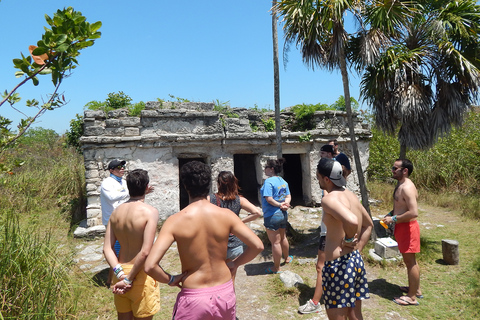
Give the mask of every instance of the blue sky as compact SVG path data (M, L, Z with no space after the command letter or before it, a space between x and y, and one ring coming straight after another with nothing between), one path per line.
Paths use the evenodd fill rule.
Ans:
M0 5L0 27L2 31L0 57L0 92L13 89L20 80L14 77L13 59L28 54L28 46L38 43L46 25L44 14L52 16L57 9L70 6L84 15L90 23L102 21L102 37L96 41L95 45L84 50L78 58L79 65L70 78L64 80L61 89L69 103L60 109L46 113L36 125L63 133L69 129L69 123L77 113L83 114L85 104L93 100L104 101L109 93L122 91L136 101L155 101L158 97L170 101L169 95L200 102L229 101L232 107L247 107L274 108L271 19L270 12L271 1L247 0L241 2L228 0L190 1L121 1L1 0ZM303 63L297 49L292 48L286 70L283 66L283 33L279 26L279 37L281 109L300 103L334 103L343 92L341 73L308 69ZM24 101L34 98L41 101L53 88L50 78L43 75L37 88L30 83L25 85L18 91L23 100L15 106L30 115ZM350 88L352 97L359 99L359 75L350 74ZM13 111L7 103L0 108L0 114L17 122L21 115Z

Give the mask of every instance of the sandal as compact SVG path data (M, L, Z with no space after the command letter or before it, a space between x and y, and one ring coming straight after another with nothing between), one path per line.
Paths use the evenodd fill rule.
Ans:
M393 303L394 302L399 305L404 306L409 306L413 305L415 306L420 304L418 303L420 302L416 301L415 302L407 300L405 296L401 296L403 297L398 297L393 299Z
M292 262L293 260L293 256L291 255L290 254L287 258L286 260L285 258L285 264L288 264ZM287 259L290 259L290 260L287 261Z
M277 274L282 272L280 271L274 271L270 268L272 267L269 267L265 269L265 274Z
M401 286L399 287L400 291L401 291L405 293L408 293L409 289L409 287L407 286ZM422 299L425 297L422 295L416 295L417 298Z

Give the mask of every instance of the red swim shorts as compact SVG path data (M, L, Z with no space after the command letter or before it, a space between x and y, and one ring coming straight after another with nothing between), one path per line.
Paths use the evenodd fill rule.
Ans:
M420 230L419 225L417 220L413 220L415 221L411 221L403 223L396 223L395 226L394 236L398 244L399 251L402 253L416 253L420 252Z

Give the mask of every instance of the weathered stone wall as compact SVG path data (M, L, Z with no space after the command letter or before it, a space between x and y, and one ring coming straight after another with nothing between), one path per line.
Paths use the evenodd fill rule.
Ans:
M121 109L109 112L107 116L103 111L85 111L84 122L84 136L80 139L83 149L85 163L88 201L87 212L87 226L101 225L101 212L99 194L101 181L109 174L105 167L112 159L122 159L127 161L127 171L139 168L148 170L151 184L155 187L154 192L147 195L147 202L158 209L162 220L180 209L179 174L179 159L203 158L211 167L214 180L220 170L234 170L234 154L255 154L255 169L258 185L262 184L264 179L263 168L267 160L276 157L275 132L252 131L251 123L258 124L261 130L261 119L273 117L273 113L262 114L248 109L231 109L240 117L229 118L213 110L214 105L210 103L168 103L148 102L140 117L129 117L127 110ZM353 190L359 190L350 143L345 112L335 111L315 112L314 118L317 128L308 132L311 140L303 141L307 133L301 132L282 131L283 154L299 154L302 163L303 199L306 204L313 205L320 203L321 194L315 175L316 165L319 159L319 148L330 139L337 139L340 145L340 150L350 157L353 171L349 178L347 187ZM367 125L356 119L354 124L364 171L368 163L368 147L371 134ZM282 113L282 128L287 127L293 117L291 112ZM211 189L217 189L214 182Z

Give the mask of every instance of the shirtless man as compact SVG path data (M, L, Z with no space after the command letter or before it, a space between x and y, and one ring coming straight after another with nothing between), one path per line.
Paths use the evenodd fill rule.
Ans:
M418 264L416 261L416 253L420 252L420 231L417 219L418 215L417 199L418 195L416 187L409 177L413 171L413 164L408 159L397 159L392 168L392 177L398 181L397 185L394 192L394 207L393 211L384 217L383 221L387 224L395 223L395 229L394 234L407 269L408 281L408 287L400 287L400 290L408 294L405 296L394 298L395 303L406 306L411 305L419 305L417 298L423 297L420 288L420 273Z
M137 169L130 172L126 179L130 197L128 201L122 204L115 209L108 220L103 251L107 261L114 271L117 278L113 287L115 305L117 310L118 318L122 320L133 319L152 319L154 314L160 310L160 295L158 283L143 271L146 258L153 244L158 220L158 210L144 202L145 194L148 189L149 179L147 171L141 169ZM114 250L114 244L118 240L121 246L118 258Z
M156 241L145 263L145 271L155 279L164 283L181 281L183 290L178 294L173 313L173 319L236 319L236 299L232 279L232 275L240 265L247 263L257 256L263 249L263 242L240 219L237 215L228 209L222 208L210 203L207 197L210 191L211 179L211 171L207 165L197 161L191 161L182 166L180 173L180 179L189 195L189 205L179 212L169 217L164 223ZM164 255L174 241L176 241L183 273L180 277L167 274L159 265ZM249 247L236 259L227 265L226 260L228 238L231 232Z
M323 269L323 283L325 306L329 319L363 319L361 311L362 300L370 298L363 260L359 252L364 248L368 241L373 228L373 222L355 194L344 188L346 181L342 173L341 164L331 159L321 158L317 166L317 177L321 189L328 191L322 200L322 208L324 212L324 222L328 231L326 236L325 251L325 265Z

